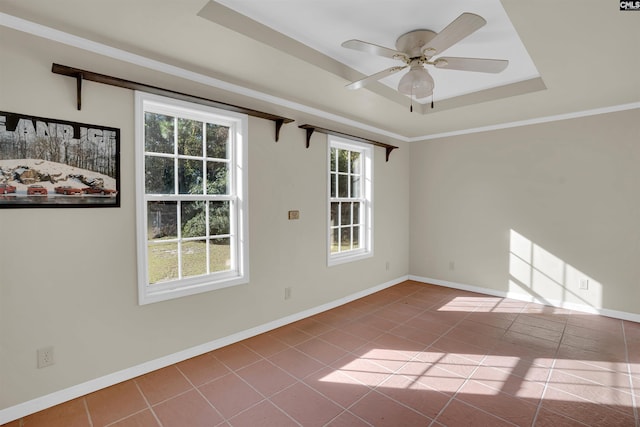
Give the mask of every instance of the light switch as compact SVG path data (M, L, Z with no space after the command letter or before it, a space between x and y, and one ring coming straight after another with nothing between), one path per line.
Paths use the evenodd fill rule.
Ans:
M297 210L292 210L288 211L288 219L291 220L298 220L300 215L300 212Z

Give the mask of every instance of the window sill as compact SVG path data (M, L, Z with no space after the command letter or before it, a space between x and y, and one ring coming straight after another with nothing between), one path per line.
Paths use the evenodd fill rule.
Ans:
M364 259L369 258L373 256L373 252L364 250L358 250L356 251L345 252L339 254L329 255L328 262L329 267L346 263L353 262Z
M192 284L185 284L185 281L176 281L172 283L148 285L143 287L139 295L139 305L144 305L159 302L212 291L229 287L245 284L249 282L248 276L236 276L235 277L216 280L212 280L202 281L202 279Z

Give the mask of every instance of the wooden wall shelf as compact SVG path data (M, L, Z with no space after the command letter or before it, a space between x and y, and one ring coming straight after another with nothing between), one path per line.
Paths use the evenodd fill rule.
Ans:
M297 127L306 130L306 147L309 148L310 144L310 140L313 133L317 131L317 132L335 136L342 137L363 143L370 144L380 147L384 148L386 152L386 161L388 162L391 151L399 147L388 144L369 139L356 136L332 130L320 127L307 124L304 124Z
M68 76L75 78L77 82L77 109L81 111L82 89L82 84L83 80L87 80L127 89L144 91L145 92L209 106L274 121L276 126L275 131L275 137L276 143L279 139L280 130L283 124L293 122L293 119L288 118L238 106L208 99L171 90L97 73L54 63L52 66L52 73Z

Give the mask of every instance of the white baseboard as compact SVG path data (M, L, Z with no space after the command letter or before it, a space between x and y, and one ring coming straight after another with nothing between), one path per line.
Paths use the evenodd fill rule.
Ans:
M93 392L188 359L246 339L291 323L337 307L408 280L410 276L403 276L393 280L355 293L319 306L278 319L258 326L175 353L134 366L45 395L23 403L0 410L0 425Z
M624 312L610 309L593 307L588 305L574 303L557 300L549 299L542 300L530 294L513 292L508 292L448 281L418 276L410 275L408 279L420 282L473 292L499 297L508 298L522 301L539 303L539 304L588 313L601 315L614 318L636 322L640 323L640 314Z

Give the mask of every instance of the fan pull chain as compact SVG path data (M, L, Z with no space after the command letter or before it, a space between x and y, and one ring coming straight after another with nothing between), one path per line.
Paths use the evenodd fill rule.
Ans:
M411 87L410 105L410 112L413 112L413 84Z

